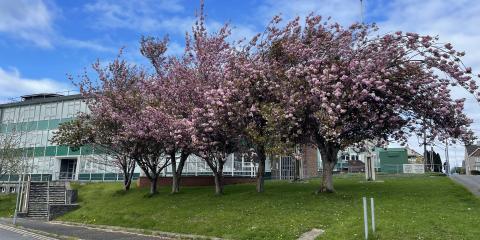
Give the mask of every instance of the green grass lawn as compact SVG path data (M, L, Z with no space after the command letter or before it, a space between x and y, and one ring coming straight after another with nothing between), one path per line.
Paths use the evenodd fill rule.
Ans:
M8 195L0 195L0 217L12 217L14 213L15 206L16 194L10 194Z
M319 239L363 239L363 223L362 196L375 197L376 209L377 232L373 239L480 239L480 200L463 188L446 177L440 176L383 177L384 182L367 183L363 181L363 176L335 177L336 193L314 195L319 183L316 179L303 183L293 183L282 181L269 181L266 185L266 192L258 195L254 190L254 186L249 184L226 186L224 196L214 196L212 187L184 187L181 194L173 195L168 193L169 188L162 187L159 194L153 197L148 197L148 189L133 189L127 193L120 191L122 185L113 183L97 184L89 184L78 186L80 208L60 218L60 220L71 221L93 224L110 225L222 237L232 239L295 239L302 233L314 228L322 228L327 232Z

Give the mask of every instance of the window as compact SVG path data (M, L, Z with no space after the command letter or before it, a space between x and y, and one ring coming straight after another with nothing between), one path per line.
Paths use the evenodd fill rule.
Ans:
M40 120L45 120L52 119L56 118L57 112L57 104L55 103L51 104L46 104L42 106L41 115Z
M21 108L21 113L20 122L27 122L34 121L35 113L35 106L26 106Z
M5 123L12 123L14 122L15 110L14 108L9 108L5 109L3 114L3 118L2 122Z
M72 118L76 116L79 111L80 113L81 109L81 101L77 100L78 101L71 101L67 103L66 104L67 108L65 112L65 104L64 107L64 112L62 118Z
M14 187L10 187L10 191L8 192L13 193L17 192L16 191L16 188Z
M6 192L6 188L2 186L1 188L0 186L0 191L1 193L5 193Z

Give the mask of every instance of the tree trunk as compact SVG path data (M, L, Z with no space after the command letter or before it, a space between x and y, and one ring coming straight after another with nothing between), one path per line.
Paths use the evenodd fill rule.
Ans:
M189 154L182 152L180 157L180 161L177 168L176 161L174 164L172 161L172 193L178 193L180 190L180 183L181 177L185 163L189 155Z
M257 153L259 164L257 171L256 182L256 191L259 193L264 192L264 187L265 169L266 155L264 146L261 146L257 148Z
M127 191L130 189L134 172L135 168L135 162L129 164L132 164L130 165L129 166L127 161L126 164L127 167L123 168L124 182L124 190ZM130 159L129 161L131 161Z
M175 190L178 193L180 190L180 183L184 166L189 155L188 153L184 153L182 152L180 157L180 161L176 172L177 180L177 184Z
M176 152L171 152L173 153L170 153L171 164L172 170L172 188L171 193L178 193L179 189L178 184L179 179L177 173L176 156Z
M124 191L129 191L131 186L131 179L128 180L124 179Z
M154 195L154 194L158 193L157 189L158 175L153 176L150 180L151 182L150 189L150 195Z
M130 189L133 176L134 168L132 168L132 170L126 173L124 173L124 190L127 191Z
M215 188L215 194L218 195L222 195L223 193L224 188L223 179L223 167L224 163L223 160L219 160L218 163L218 168L216 172L214 172Z
M333 170L338 160L337 156L339 148L336 144L330 143L324 143L322 144L318 144L321 155L323 169L321 186L317 193L323 192L327 192L334 193L333 178Z

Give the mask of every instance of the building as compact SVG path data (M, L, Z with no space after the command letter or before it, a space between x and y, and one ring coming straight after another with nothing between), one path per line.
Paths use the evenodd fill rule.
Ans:
M407 150L408 162L408 163L413 164L423 164L424 162L423 155L419 153L413 149L411 148L407 145L406 150Z
M465 148L465 158L463 163L465 168L465 171L467 175L471 175L473 170L474 171L480 171L480 142L476 143L478 144L466 145Z
M375 145L373 142L369 142L366 146L360 148L356 147L349 147L339 152L337 157L338 159L337 163L334 169L335 172L346 172L350 173L357 172L365 172L365 164L369 156L373 160L374 168L378 169L380 165L378 155L375 151Z
M377 148L376 151L377 152L380 164L380 172L391 173L403 173L403 164L409 164L407 150L406 148Z
M315 177L319 175L320 163L320 155L316 147L311 145L304 145L297 149L299 152L299 159L297 160L291 156L279 156L269 157L271 164L271 169L270 174L272 178L277 179L281 179L292 180L296 177L302 179L308 178ZM267 171L267 176L269 174Z
M20 101L13 102L0 105L0 134L17 134L20 138L20 143L18 147L23 150L22 160L24 167L23 171L30 176L32 180L73 180L85 178L98 178L101 174L102 178L116 179L119 177L115 168L101 162L91 160L96 153L91 147L83 147L75 151L67 146L58 146L51 142L52 137L60 124L72 120L81 112L87 112L87 107L80 94L72 95L50 94L34 94L30 95L22 96ZM3 177L0 181L10 182L18 180L18 175L14 174L10 174Z
M67 146L58 146L50 141L60 124L74 119L80 113L89 111L80 94L69 95L55 94L35 94L22 96L19 100L8 103L0 104L0 134L17 134L21 137L19 147L23 153L22 161L25 167L22 172L33 181L61 180L82 181L113 181L122 180L122 175L116 167L111 165L102 152L86 145L77 150L72 149ZM255 163L239 154L231 154L224 166L224 176L237 176L254 177L257 169ZM317 176L318 168L317 149L306 148L303 154L300 177L308 177ZM184 167L183 176L212 176L211 170L203 160L195 156L190 156ZM291 170L293 162L293 157L280 157L284 160L276 163L274 178L287 179L293 178L294 174ZM7 174L0 178L1 191L8 192L13 183L18 182L19 174ZM266 176L271 177L271 169L270 158L266 163ZM171 168L167 167L163 174L165 176L171 176ZM140 176L141 171L138 167L135 171L134 180Z

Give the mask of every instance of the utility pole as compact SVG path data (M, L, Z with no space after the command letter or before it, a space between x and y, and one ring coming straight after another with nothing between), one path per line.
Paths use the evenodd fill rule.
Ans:
M445 151L446 151L445 153L446 165L446 169L445 171L447 175L450 175L450 167L449 158L448 143L448 137L445 141L446 148Z
M433 160L434 159L433 152L434 154L433 147L433 143L429 146L431 147L430 156L430 168L433 173L435 168Z
M363 0L360 0L360 10L361 24L364 24L364 20L363 5Z
M426 171L427 167L427 157L426 142L426 130L424 127L423 132L423 147L424 159L423 163L424 161L424 168Z

